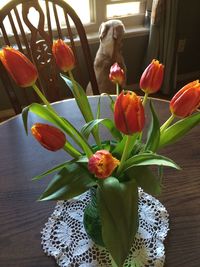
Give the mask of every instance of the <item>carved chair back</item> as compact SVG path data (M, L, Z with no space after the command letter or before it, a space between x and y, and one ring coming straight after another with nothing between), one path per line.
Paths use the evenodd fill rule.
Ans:
M60 38L70 45L74 53L76 61L75 78L85 89L88 82L90 81L94 94L99 94L98 87L93 67L93 62L84 28L79 18L73 9L67 3L62 0L14 0L5 5L0 11L0 32L2 35L1 42L1 46L8 45L14 47L26 55L37 67L39 74L38 85L51 103L64 98L71 97L70 91L66 90L66 86L63 82L59 75L59 71L56 65L51 51L53 40ZM39 101L31 90L19 90L13 82L8 76L1 63L0 65L1 78L12 105L16 113L20 113L23 107L34 101Z

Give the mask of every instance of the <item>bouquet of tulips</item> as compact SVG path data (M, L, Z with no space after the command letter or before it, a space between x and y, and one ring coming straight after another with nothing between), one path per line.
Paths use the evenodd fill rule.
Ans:
M68 200L81 194L91 188L95 188L95 193L92 198L92 202L86 207L84 217L85 228L88 233L97 243L106 247L110 253L116 265L121 267L128 255L138 228L138 188L140 187L146 192L157 196L161 191L161 180L163 165L179 169L176 163L172 160L157 153L158 150L180 139L190 130L200 122L200 113L195 111L200 103L200 84L198 80L192 82L184 86L170 101L169 109L171 114L166 122L160 126L158 117L150 100L151 122L146 137L143 132L145 121L145 105L149 95L158 91L162 83L164 72L164 66L157 60L153 60L143 73L140 80L140 86L145 94L143 100L132 91L120 90L124 79L124 71L115 63L111 68L109 78L116 86L116 98L108 96L111 102L110 107L113 113L113 119L100 117L100 95L96 116L92 113L90 104L84 90L75 80L72 73L75 63L74 55L70 47L61 40L53 42L52 52L58 66L66 75L60 74L72 92L86 123L79 132L67 119L59 116L35 84L38 74L35 66L22 54L11 47L4 47L0 53L0 59L7 70L19 86L24 87L32 86L45 105L34 103L24 109L22 115L25 129L28 133L27 124L28 113L32 112L51 124L36 123L32 126L31 131L33 135L43 147L54 152L62 148L70 155L71 159L34 178L38 180L51 173L57 172L44 193L40 196L39 200ZM101 140L99 133L100 124L108 128L112 136L112 140ZM159 171L156 175L151 169L150 165L156 165ZM94 137L95 143L91 145L88 141L90 134ZM76 143L76 148L71 144L68 137ZM177 118L175 122L172 121Z

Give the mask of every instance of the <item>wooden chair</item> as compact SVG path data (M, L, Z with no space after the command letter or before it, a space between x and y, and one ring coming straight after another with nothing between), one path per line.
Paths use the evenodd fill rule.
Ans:
M91 83L94 94L99 94L98 87L93 67L93 63L87 39L84 28L79 18L75 12L67 3L62 0L13 0L3 7L0 11L0 28L4 41L0 46L8 45L16 48L27 56L37 67L39 74L38 85L46 96L50 102L52 102L72 96L59 75L59 71L56 65L51 51L53 39L62 39L72 47L76 60L76 66L74 73L76 79L85 89L89 81ZM39 101L32 90L24 89L18 89L9 76L2 65L0 65L1 78L13 108L16 114L20 113L23 107L34 101ZM29 17L30 13L33 8L35 13L34 18Z

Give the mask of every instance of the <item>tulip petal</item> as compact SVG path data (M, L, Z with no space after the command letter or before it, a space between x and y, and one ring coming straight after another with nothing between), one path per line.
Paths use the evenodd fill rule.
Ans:
M4 48L3 49L0 54L0 58L4 66L13 79L16 83L18 85L21 87L28 87L33 85L37 79L38 75L37 69L36 68L28 58L20 52L11 47L8 46Z
M144 112L144 108L141 101L140 97L137 96L134 92L128 91L126 92L122 91L120 95L118 97L115 103L114 114L114 118L116 127L123 133L128 135L132 135L132 134L137 132L141 132L144 126L145 119Z
M71 70L75 67L75 58L72 50L63 40L59 39L55 41L54 42L52 48L52 52L55 58L56 62L56 63L60 69L64 72L67 72Z
M170 102L170 109L171 111L175 116L183 118L188 116L194 112L198 107L200 104L200 84L198 80L191 82L186 85L177 92Z
M147 67L144 71L141 77L140 82L140 87L144 92L149 94L157 92L160 88L162 84L164 73L164 67L163 65L159 63L159 61L154 59Z
M125 74L123 69L121 69L117 62L113 64L110 69L109 79L114 83L118 83L118 84L122 85L125 79Z
M100 150L95 153L95 154L91 156L88 162L88 167L89 171L99 178L104 178L102 179L109 177L117 166L119 165L119 160L118 160L112 156L112 154L106 150Z
M57 128L53 126L46 124L40 123L36 123L32 126L31 131L33 135L40 144L47 149L51 151L56 151L64 147L64 146L66 142L66 138L63 132L62 132Z

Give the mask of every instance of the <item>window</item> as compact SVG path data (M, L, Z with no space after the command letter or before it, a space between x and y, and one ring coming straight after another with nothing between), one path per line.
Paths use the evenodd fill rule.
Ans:
M1 8L11 0L1 0L0 3L0 8Z
M80 18L85 27L87 33L92 32L98 32L99 25L104 21L111 19L119 19L123 22L126 27L131 26L131 27L143 25L144 21L146 8L146 4L148 0L122 0L124 1L118 0L65 0L76 12ZM34 9L30 11L29 16L33 18L37 17L37 13ZM11 0L0 0L0 8L9 2ZM41 1L41 5L44 11L45 2ZM8 22L6 23L8 28L11 27ZM52 18L52 25L54 22Z
M140 11L140 2L128 2L126 3L108 4L106 8L106 14L107 18L119 17L126 16L131 16L139 13Z
M68 4L72 6L75 11L76 9L76 12L79 16L83 23L90 23L90 2L92 1L88 0L65 0ZM0 9L9 2L11 1L9 0L0 0ZM44 6L45 3L40 4L43 6Z
M144 24L145 13L146 9L146 4L147 0L122 0L124 1L118 0L105 0L101 1L97 0L92 4L95 5L94 11L96 15L95 17L94 15L94 22L96 18L96 22L98 26L103 22L109 19L118 19L122 20L125 26L140 26Z

